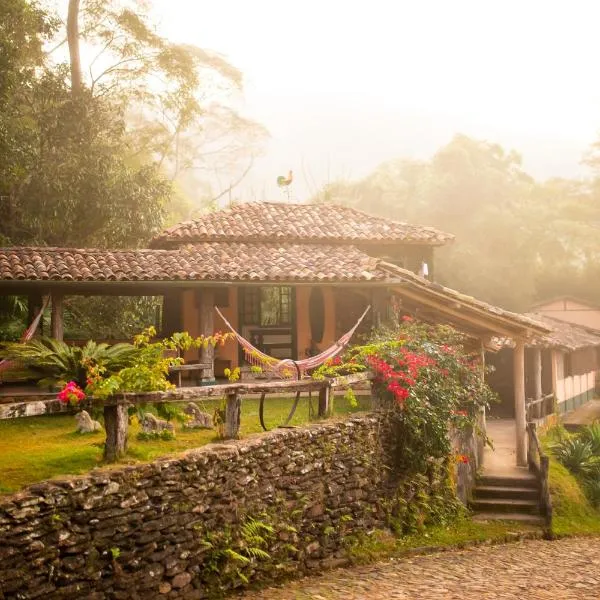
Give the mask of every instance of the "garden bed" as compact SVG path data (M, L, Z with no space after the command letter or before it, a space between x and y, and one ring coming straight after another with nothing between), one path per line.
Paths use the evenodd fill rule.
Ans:
M103 445L105 437L104 431L88 434L75 433L75 420L73 415L59 414L0 421L0 453L2 460L0 471L0 494L12 493L27 485L57 476L82 474L96 467L102 466ZM179 423L175 423L176 439L168 441L159 440L139 441L136 436L140 429L135 418L129 430L129 441L127 455L121 462L139 462L150 461L164 455L197 447L216 441L216 432L212 430L184 430ZM241 437L262 431L258 416L259 399L246 397L242 402ZM286 419L294 398L268 398L265 407L265 421L268 428L275 427ZM370 409L370 396L357 397L358 406L352 408L343 398L337 398L334 407L334 415L341 415ZM309 407L307 398L302 398L290 425L298 425L309 422ZM207 412L212 414L220 400L209 399L198 403ZM314 397L312 406L316 410Z

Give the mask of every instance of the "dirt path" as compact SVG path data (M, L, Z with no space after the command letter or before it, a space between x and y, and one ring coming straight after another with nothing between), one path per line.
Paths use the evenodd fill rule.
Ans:
M475 599L482 600L517 599L528 600L600 600L600 538L580 538L555 541L527 541L497 546L481 546L469 550L449 552L379 563L369 566L335 570L320 577L309 578L280 587L249 593L243 596L246 600L330 600L334 599L353 600L459 600Z

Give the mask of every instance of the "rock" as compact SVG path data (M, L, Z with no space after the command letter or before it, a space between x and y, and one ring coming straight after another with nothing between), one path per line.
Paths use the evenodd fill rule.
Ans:
M182 588L191 582L192 576L188 572L178 573L173 579L172 582L172 588Z
M194 403L190 402L184 410L185 414L192 416L191 420L185 423L183 427L194 429L199 428L206 429L210 429L214 428L213 419L211 415L203 411Z
M167 594L171 591L172 587L170 583L166 582L162 582L159 586L159 592L162 594Z
M92 419L87 411L83 410L75 415L75 419L77 423L77 427L76 431L79 433L90 433L103 430L101 424L97 421Z
M169 431L173 432L174 428L173 424L165 420L157 418L156 416L151 413L144 413L143 420L142 418L141 424L143 432L149 434L155 433L159 433L163 431Z

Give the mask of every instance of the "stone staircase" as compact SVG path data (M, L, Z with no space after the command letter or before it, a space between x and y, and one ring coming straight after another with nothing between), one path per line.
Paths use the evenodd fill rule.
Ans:
M483 475L478 478L473 493L473 498L469 505L474 513L474 519L482 521L495 520L504 520L517 521L522 523L543 524L544 520L540 512L538 483L534 475L526 471L521 475Z

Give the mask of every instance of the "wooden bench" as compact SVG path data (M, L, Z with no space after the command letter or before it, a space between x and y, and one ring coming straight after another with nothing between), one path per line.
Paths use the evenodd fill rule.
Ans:
M203 371L211 369L212 365L209 363L189 363L180 365L176 365L169 368L169 373L176 374L177 378L177 387L182 387L182 373L187 372L193 373L197 373L196 380L196 384L201 383Z

